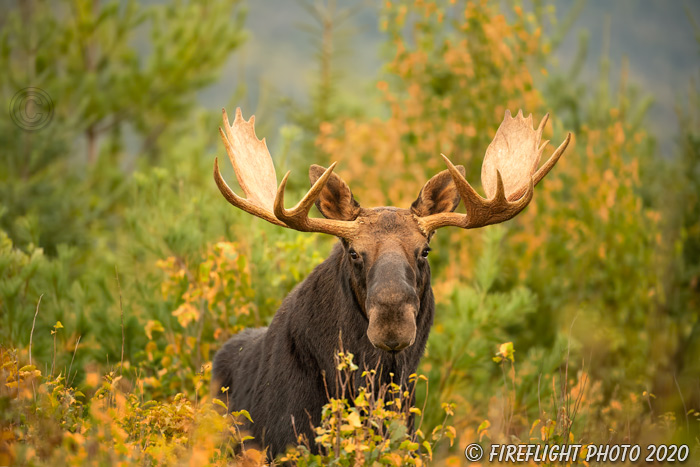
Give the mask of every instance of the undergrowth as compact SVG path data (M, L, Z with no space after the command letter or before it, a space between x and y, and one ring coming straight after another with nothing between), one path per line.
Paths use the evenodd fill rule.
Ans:
M249 466L268 465L264 451L243 447L243 441L251 438L239 429L243 417L250 419L250 415L244 410L227 413L225 404L216 398L198 396L199 389L210 382L210 365L206 363L198 374L194 385L171 397L155 400L144 396L145 380L119 364L107 373L88 372L84 381L77 385L67 376L71 369L45 373L32 364L25 364L29 353L0 346L0 406L1 410L0 465L74 466L81 465L234 465ZM299 443L278 461L304 466L424 465L433 459L433 451L440 440L448 438L451 446L456 436L455 428L445 424L439 425L426 434L421 431L422 410L412 405L416 381L428 381L424 376L412 375L408 390L394 383L375 388L376 370L363 372L365 385L350 391L349 384L358 369L350 352L337 353L337 380L342 383L341 397L330 399L323 409L321 424L315 428L316 439L299 438ZM455 412L452 404L444 404L445 421ZM58 323L52 332L59 333L63 326ZM414 417L420 418L413 431Z

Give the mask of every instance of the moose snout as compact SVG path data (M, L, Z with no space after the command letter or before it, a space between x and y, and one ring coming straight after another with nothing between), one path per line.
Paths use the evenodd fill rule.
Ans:
M415 273L406 261L404 256L395 252L388 252L373 266L368 275L369 286L365 306L369 322L366 335L374 347L391 352L398 352L413 344L416 337L416 318L419 308L419 300L416 288L416 280Z
M395 290L368 297L368 313L369 323L367 331L367 336L374 347L387 351L398 352L413 344L416 336L416 317L418 310L418 298L412 289L409 293L402 293Z

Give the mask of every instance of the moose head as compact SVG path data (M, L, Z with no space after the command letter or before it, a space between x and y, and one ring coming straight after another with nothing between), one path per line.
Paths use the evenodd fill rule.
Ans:
M342 262L357 304L367 321L366 336L375 348L393 353L399 352L413 344L416 338L417 318L426 287L430 287L430 273L427 259L431 237L437 229L449 226L472 229L506 221L521 212L532 199L534 188L556 164L569 143L570 134L542 167L538 168L541 155L548 141L540 141L548 115L543 118L537 129L533 129L532 116L524 118L521 111L513 118L508 110L487 151L482 167L482 184L487 197L480 196L466 180L464 166L454 164L443 154L447 169L434 176L424 185L415 201L406 209L391 207L364 208L356 200L347 184L333 172L336 162L327 168L312 164L309 171L311 190L291 209L285 208L284 197L289 171L278 186L274 166L264 139L260 141L255 134L253 117L246 121L238 108L232 125L224 111L220 133L245 198L234 193L220 174L217 160L214 165L214 178L221 193L234 206L276 225L304 232L319 232L339 237L344 251ZM314 203L325 218L310 218L309 211ZM454 213L461 199L467 213Z

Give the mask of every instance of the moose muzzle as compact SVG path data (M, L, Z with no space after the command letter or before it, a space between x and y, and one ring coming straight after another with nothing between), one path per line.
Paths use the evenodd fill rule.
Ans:
M415 285L415 276L412 270L408 265L405 258L397 254L387 254L374 265L369 275L367 300L366 307L369 323L367 335L371 343L377 348L392 352L398 352L413 344L416 336L416 318L419 308L419 300Z

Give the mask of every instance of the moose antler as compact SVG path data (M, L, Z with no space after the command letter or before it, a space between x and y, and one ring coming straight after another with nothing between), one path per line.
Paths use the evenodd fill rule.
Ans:
M277 225L305 232L319 232L344 237L352 236L357 227L355 221L343 221L308 217L309 211L323 189L336 164L332 164L314 184L309 191L295 207L289 210L284 208L284 192L290 171L286 174L278 188L274 165L264 138L260 141L255 134L253 115L248 122L242 116L241 109L237 108L234 123L230 124L226 111L223 110L223 123L224 129L220 128L220 133L240 186L247 198L239 197L228 185L220 173L217 158L214 164L214 178L221 193L233 205L255 216Z
M537 171L542 152L548 141L540 144L542 133L549 114L543 118L537 130L533 130L531 115L524 119L521 110L514 119L507 109L504 118L486 152L482 168L482 184L488 198L481 197L471 186L447 157L442 155L466 209L466 215L452 212L435 214L417 219L423 230L429 232L445 226L454 226L470 229L503 222L515 216L527 206L532 199L534 188L557 162L570 142L571 137L570 133L545 164Z
M245 199L238 196L228 185L221 175L218 166L218 157L214 161L214 178L219 189L225 198L233 205L255 216L266 220L274 224L286 227L287 226L273 215L273 208L277 185L275 169L264 138L260 141L256 136L254 128L254 115L247 122L242 116L241 109L237 108L233 125L230 124L226 110L222 111L223 126L219 131L240 186L246 196Z

